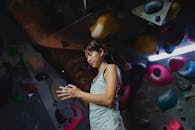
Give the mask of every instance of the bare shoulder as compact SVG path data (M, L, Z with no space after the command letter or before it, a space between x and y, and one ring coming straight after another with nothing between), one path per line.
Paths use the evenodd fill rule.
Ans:
M117 65L113 64L109 64L108 67L108 69L115 70L117 69Z
M115 84L115 80L116 82L118 77L118 72L117 65L113 64L109 64L107 67L106 72L105 70L104 78L108 83Z
M115 73L117 70L117 65L113 64L109 64L106 70L106 73Z
M106 70L104 77L105 79L110 81L114 83L116 81L118 81L121 85L122 81L122 77L120 69L116 64L109 64Z

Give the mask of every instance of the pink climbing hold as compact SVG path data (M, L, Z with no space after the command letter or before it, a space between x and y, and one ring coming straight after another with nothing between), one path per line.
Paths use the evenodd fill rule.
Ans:
M174 57L170 59L169 58L168 64L169 62L169 67L171 72L175 72L181 69L185 64L185 59L182 57Z
M84 115L81 109L78 105L74 104L72 104L71 107L74 112L76 115L75 117L71 117L70 120L70 124L65 123L64 126L64 130L74 130L77 125L83 120L84 116Z
M184 129L180 122L176 119L172 120L171 120L168 127L167 126L167 130L184 130Z
M158 86L162 86L170 84L173 80L173 77L172 76L166 68L158 64L154 64L150 66L149 66L146 73L146 79L153 84Z
M120 89L123 91L121 92L123 93L119 94L119 102L123 104L128 104L128 102L131 90L131 86L129 84L125 85L124 86L122 85Z

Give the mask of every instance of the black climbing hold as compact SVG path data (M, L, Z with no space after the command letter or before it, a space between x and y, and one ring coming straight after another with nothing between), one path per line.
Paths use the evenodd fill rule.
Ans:
M160 16L156 16L155 19L156 22L158 22L162 19L161 18Z

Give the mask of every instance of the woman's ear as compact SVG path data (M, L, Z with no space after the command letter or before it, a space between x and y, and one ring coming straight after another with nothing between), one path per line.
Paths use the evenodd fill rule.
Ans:
M101 47L99 50L99 53L102 57L105 53L105 52Z

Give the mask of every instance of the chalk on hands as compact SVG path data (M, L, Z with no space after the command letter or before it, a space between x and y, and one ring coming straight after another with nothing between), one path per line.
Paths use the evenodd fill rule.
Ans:
M59 86L59 90L58 90L55 92L59 94L63 93L64 90L64 86Z

